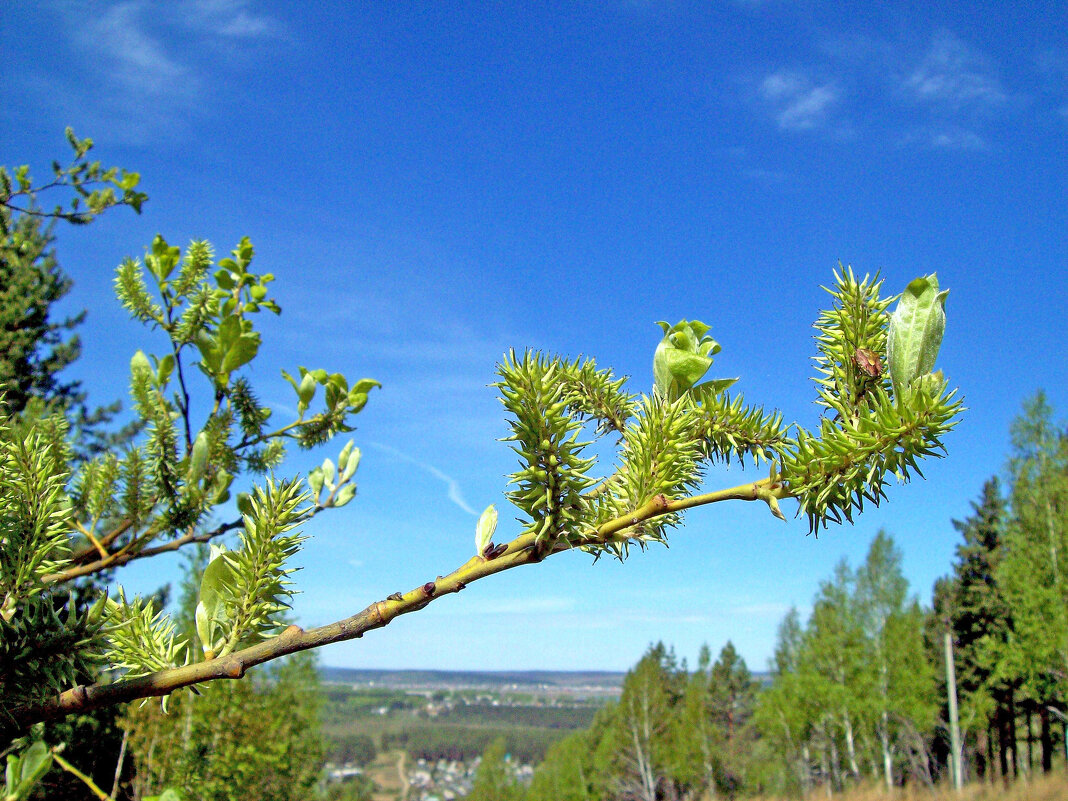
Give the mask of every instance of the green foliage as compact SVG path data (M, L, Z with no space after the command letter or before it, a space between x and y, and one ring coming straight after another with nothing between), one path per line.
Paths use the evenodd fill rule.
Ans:
M121 452L107 452L80 464L73 463L62 418L8 418L0 444L5 557L0 568L0 618L7 630L3 658L20 661L20 685L33 690L32 698L5 681L0 706L5 710L67 688L90 675L89 666L103 662L133 678L228 652L276 632L291 589L287 564L303 540L295 528L324 508L342 506L354 497L359 452L348 443L339 458L340 474L326 477L319 468L309 478L329 486L329 497L307 493L298 479L269 482L237 497L241 517L208 530L204 523L216 509L224 510L238 475L268 472L283 460L287 440L306 448L351 427L350 418L362 408L375 381L363 380L350 388L342 375L310 371L312 384L325 386L326 409L310 415L306 404L296 420L272 430L270 410L260 404L248 379L238 373L255 357L261 339L252 322L260 310L280 311L265 290L272 277L251 272L252 247L245 241L212 272L210 246L195 242L183 253L157 236L143 263L127 260L119 269L115 289L135 318L166 333L171 351L160 357L138 351L130 361L131 393L145 432L142 441ZM104 604L59 618L49 594L68 581L188 544L208 542L236 528L240 547L221 555L207 572L197 630L200 648L188 649L165 614L137 599L128 602L121 590ZM191 357L208 381L207 392L195 394L186 371ZM194 426L194 404L200 399L208 413Z
M294 571L285 564L296 553L303 538L291 532L302 516L301 506L307 499L298 481L277 484L272 479L265 490L259 488L251 502L251 513L244 516L244 527L240 534L242 549L232 552L213 545L213 553L204 573L196 615L197 634L206 658L225 655L242 645L268 635L277 625L277 616L289 607L283 599L289 595L287 576Z
M904 402L917 387L915 382L922 381L935 392L941 391L941 375L926 377L933 370L944 332L946 319L944 308L948 290L939 292L937 276L933 274L913 280L906 288L895 311L890 320L887 353L895 396Z
M4 535L5 558L0 565L0 618L10 622L15 615L19 604L45 591L42 578L56 570L66 559L68 547L65 524L70 512L70 504L65 492L67 455L62 446L52 447L37 433L26 439L11 435L9 427L0 422L0 514Z
M625 798L652 801L664 798L735 797L744 791L755 733L751 723L757 688L744 662L728 642L713 665L706 645L696 670L690 675L663 644L652 645L625 678L619 702L604 707L587 730L573 734L553 746L535 771L527 801Z
M133 426L112 430L111 424L121 407L118 402L91 410L78 381L60 381L59 374L82 354L78 334L66 335L84 322L86 311L57 321L53 317L55 305L70 293L72 282L59 265L53 245L55 241L53 223L58 220L84 224L112 206L127 205L139 212L146 195L136 191L137 175L114 168L106 169L86 157L93 143L75 138L68 128L67 136L74 152L74 162L67 167L53 164L54 180L35 186L27 164L10 171L0 165L0 394L0 412L39 418L55 412L67 415L78 460L124 445L136 430ZM68 212L61 203L49 212L40 208L39 195L58 192L72 195Z
M99 161L91 161L87 158L94 142L88 138L78 139L69 126L64 133L73 152L73 160L65 167L53 161L53 179L42 186L35 186L28 165L21 165L10 172L6 166L0 166L0 203L5 213L0 215L0 236L8 236L10 232L10 212L60 219L73 224L87 224L107 209L119 205L128 205L139 213L147 195L136 190L141 180L139 175L116 167L104 168ZM50 211L42 211L37 204L37 196L40 192L55 188L69 189L73 194L66 205L58 204Z
M168 714L162 714L155 704L129 708L126 723L130 736L129 746L136 768L135 789L146 796L172 787L183 798L210 801L236 801L253 798L269 801L295 801L308 798L318 779L324 753L318 723L318 683L313 660L306 654L284 660L267 673L261 673L246 681L214 683L202 689L200 695L182 694L175 699Z
M5 775L5 801L20 801L30 794L44 774L50 769L52 762L52 753L42 741L36 741L18 754L8 754Z
M56 375L80 356L81 344L76 334L65 340L64 335L78 326L84 318L84 312L57 322L50 317L53 305L69 293L72 281L60 269L52 244L55 238L51 230L44 228L39 218L20 214L12 221L8 209L1 209L0 220L6 220L7 235L0 243L0 383L4 390L3 405L13 412L21 412L33 397L76 401L83 399L76 383L61 383Z
M471 801L518 801L521 797L521 791L510 769L510 764L507 758L506 745L503 738L498 738L492 742L482 755L472 788L467 797Z
M705 375L713 361L712 357L721 351L721 346L706 334L711 328L700 321L682 321L672 326L663 321L658 322L665 335L656 349L653 362L654 386L657 392L672 402L691 391L705 389L715 394L726 390L739 379L722 379L697 385L698 381Z
M577 440L582 428L581 421L569 413L562 374L574 373L574 365L557 358L549 358L529 352L519 358L513 353L497 368L501 379L496 385L501 391L501 401L510 416L509 423L513 433L506 439L517 443L514 449L520 457L521 469L509 478L517 488L506 496L524 515L524 532L534 535L547 548L560 539L581 538L586 510L582 493L596 482L587 474L595 460L580 455L589 443Z
M146 675L184 663L185 640L175 638L175 626L168 616L158 610L152 602L139 598L127 603L124 593L120 591L117 600L107 599L105 610L107 617L107 624L104 631L107 642L106 659L114 667L125 671L127 676L133 677Z
M1009 705L1059 711L1063 716L1068 709L1068 428L1054 420L1053 411L1041 391L1025 402L1023 411L1011 425L1013 450L1009 465L1009 513L1003 529L1002 554L994 568L994 582L1011 616L1011 629L1002 636L983 641L980 653L992 672L988 684L1001 708ZM1047 732L1043 745L1043 765L1048 771L1052 760L1052 743Z
M934 724L934 674L923 643L925 617L917 602L908 597L908 587L901 571L901 555L891 539L881 531L874 539L864 564L855 572L843 561L831 579L822 583L807 626L802 627L795 609L782 622L773 667L773 684L760 695L754 720L762 737L770 745L777 769L763 771L762 780L770 790L807 792L816 782L835 790L860 781L866 766L873 765L888 785L899 783L907 776L929 781L925 737Z
M64 600L53 596L41 580L65 563L69 550L66 524L70 514L70 503L65 491L65 459L70 455L62 439L57 442L36 433L25 439L0 421L0 528L5 557L0 561L0 698L11 704L41 700L57 687L64 687L90 676L99 659L93 648L99 645L101 603L89 609L79 608L73 595ZM0 707L0 726L7 711L6 704Z

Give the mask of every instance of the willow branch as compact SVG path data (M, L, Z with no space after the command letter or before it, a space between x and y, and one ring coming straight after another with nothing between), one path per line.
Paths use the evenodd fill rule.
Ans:
M477 554L447 575L438 577L404 593L396 593L343 620L308 630L292 624L277 636L224 656L117 682L80 685L39 703L14 709L11 715L17 727L24 728L32 724L119 703L156 696L163 696L183 687L214 680L242 678L249 668L293 653L362 637L366 632L383 627L399 616L421 610L438 598L461 591L472 582L522 565L537 563L546 555L538 548L535 534L523 534L512 540L494 558ZM791 496L790 492L778 479L766 478L758 481L710 493L674 500L658 495L634 511L605 523L576 543L558 542L548 555L586 546L622 541L628 538L627 530L641 523L670 513L725 500L766 501L774 513L778 511L777 500Z
M159 532L150 532L133 540L118 551L109 553L106 557L64 569L56 573L42 577L42 582L49 584L68 581L98 572L124 565L132 561L178 550L187 545L198 543L206 543L241 526L243 521L239 519L218 526L210 531L198 533L194 530L162 545L149 548L137 548L138 543L148 542L158 536Z

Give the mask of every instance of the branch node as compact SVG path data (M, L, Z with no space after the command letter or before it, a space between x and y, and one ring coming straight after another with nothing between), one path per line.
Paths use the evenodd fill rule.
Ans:
M299 625L291 624L279 635L287 640L297 639L305 632Z

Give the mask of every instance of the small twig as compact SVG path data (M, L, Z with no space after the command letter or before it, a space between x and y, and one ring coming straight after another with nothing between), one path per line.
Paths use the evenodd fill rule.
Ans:
M91 530L82 525L79 521L75 521L75 526L90 542L101 556L101 557L106 559L109 555L109 553L98 539L94 535Z
M190 397L185 382L182 362L181 357L181 348L175 345L172 339L172 348L175 359L175 364L182 395L182 399L180 407L184 424L187 453L192 447L192 440L190 424Z
M207 532L200 533L190 532L165 544L149 548L136 549L137 544L148 542L155 538L160 532L151 531L135 539L118 551L111 553L105 558L73 567L42 577L41 582L48 584L67 581L107 569L121 566L135 560L155 556L162 553L173 552L189 544L206 543L241 526L244 522L240 519L219 526Z
M76 777L84 783L96 796L101 801L114 801L114 797L107 794L95 784L91 778L73 766L66 760L54 749L52 755L54 759L63 769Z
M127 747L129 731L128 729L124 729L118 758L110 797L113 798L117 797Z
M117 539L129 530L133 525L133 520L128 518L123 521L106 535L99 539L99 543L105 550L105 557L107 554L107 548ZM71 562L77 564L85 561L86 557L91 556L94 552L93 547L86 547L74 552L70 559Z

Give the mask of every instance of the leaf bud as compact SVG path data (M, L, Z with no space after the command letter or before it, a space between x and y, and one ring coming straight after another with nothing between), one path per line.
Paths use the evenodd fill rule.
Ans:
M206 469L210 446L209 438L206 431L200 431L197 436L192 447L187 477L189 481L193 483L197 482L203 475Z
M353 448L349 455L341 477L342 482L350 480L358 468L361 458L361 452L359 448Z
M308 474L307 482L317 501L323 489L324 479L323 472L321 468L314 468Z
M345 486L341 487L333 503L333 507L342 507L351 501L355 495L357 489L355 484L346 484Z
M322 464L321 468L326 488L333 492L336 486L334 479L335 479L335 467L333 461L327 457Z
M491 541L496 529L498 518L498 513L494 505L492 504L483 511L476 526L475 542L476 548L476 554L482 554Z
M337 466L339 472L343 472L346 468L349 455L351 452L354 445L353 441L349 440L343 448L339 455Z

